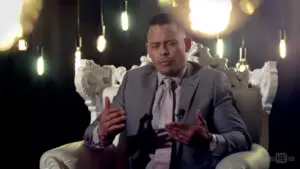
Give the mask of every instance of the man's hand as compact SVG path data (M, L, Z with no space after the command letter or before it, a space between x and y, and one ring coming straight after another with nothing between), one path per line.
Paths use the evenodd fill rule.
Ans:
M111 141L113 140L115 136L123 130L125 126L125 113L123 109L124 108L111 108L110 103L110 101L108 97L105 97L105 106L104 110L101 115L100 124L99 123L98 133L99 139L104 142Z
M196 113L197 124L193 125L186 124L177 122L170 123L166 125L166 129L168 132L170 137L174 139L175 140L187 145L195 146L199 146L204 149L207 150L209 149L209 145L213 138L211 133L210 135L205 121L201 116L199 108Z

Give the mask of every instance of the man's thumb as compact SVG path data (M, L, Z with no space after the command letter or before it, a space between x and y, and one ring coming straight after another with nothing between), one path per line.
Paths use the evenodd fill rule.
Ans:
M203 118L202 118L200 109L197 109L196 114L197 123L203 123Z
M110 103L111 105L109 97L106 96L105 99L105 108L106 110L110 109Z

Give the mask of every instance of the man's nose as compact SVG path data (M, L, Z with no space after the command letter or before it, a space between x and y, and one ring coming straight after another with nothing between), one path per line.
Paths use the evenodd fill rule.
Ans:
M168 56L170 54L168 49L164 44L161 48L161 55L164 56Z

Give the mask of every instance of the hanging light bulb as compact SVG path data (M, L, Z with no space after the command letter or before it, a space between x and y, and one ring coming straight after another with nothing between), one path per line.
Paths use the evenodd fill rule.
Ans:
M18 41L18 47L19 51L26 51L27 49L27 43L24 37L23 36L23 29L21 24L20 26L20 31L19 29L20 33L19 31L20 35Z
M123 11L121 15L121 19L122 29L125 31L127 31L129 27L129 26L128 12L127 11Z
M177 0L172 0L172 7L176 8L177 6L178 8L178 5L176 1Z
M18 49L21 51L26 51L27 49L27 43L25 39L24 38L20 38L18 41Z
M123 31L127 31L129 27L129 18L127 10L127 2L128 4L127 0L125 0L125 10L122 12L121 17L121 23Z
M253 14L255 11L257 7L257 4L256 4L250 0L240 0L239 3L240 8L245 14L249 15L253 15Z
M158 4L162 7L175 7L173 8L178 7L178 5L176 1L177 0L158 0Z
M217 53L216 51L217 55L218 56L220 57L218 58L223 58L224 52L224 46L223 39L222 38L218 38L216 47L217 49Z
M287 48L286 44L286 40L285 31L283 31L283 34L280 30L280 38L279 49L280 57L284 59L286 56L287 51L286 47Z
M106 43L107 43L105 38L104 35L100 35L97 40L97 48L99 52L103 52L104 51L106 47Z
M39 76L43 75L44 71L44 60L43 56L40 56L37 61L37 71L38 75L41 75Z
M172 2L174 1L170 0L158 0L159 5L164 6L162 7L166 7L172 5Z
M105 26L102 26L102 28L103 34L98 37L97 42L97 48L99 52L103 52L105 50L107 42L106 43L105 34Z
M75 56L75 73L77 73L79 66L80 68L80 63L82 54L80 48L81 47L77 47L76 49Z
M37 60L37 72L39 76L42 76L44 73L44 58L43 53L43 49L41 46L40 51L40 55Z
M107 42L106 43L105 34L106 30L104 29L106 28L104 23L103 14L103 7L102 0L100 0L101 7L100 5L101 11L101 20L102 34L99 35L97 39L96 46L97 44L97 49L99 52L103 52L105 50Z
M242 45L239 50L239 54L240 58L238 63L236 65L236 69L240 72L244 72L244 71L249 69L249 66L246 59L247 50L244 46L244 41L243 39Z
M80 35L77 39L77 45L75 53L75 67L74 65L75 69L75 74L77 73L78 69L80 66L80 62L82 57L81 46L81 38Z
M286 40L285 39L281 39L280 42L280 55L282 59L283 57L283 60L286 56Z

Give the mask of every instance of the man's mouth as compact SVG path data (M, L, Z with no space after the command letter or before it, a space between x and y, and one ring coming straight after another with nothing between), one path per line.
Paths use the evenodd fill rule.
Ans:
M172 61L162 61L159 63L163 66L168 66L172 64Z

